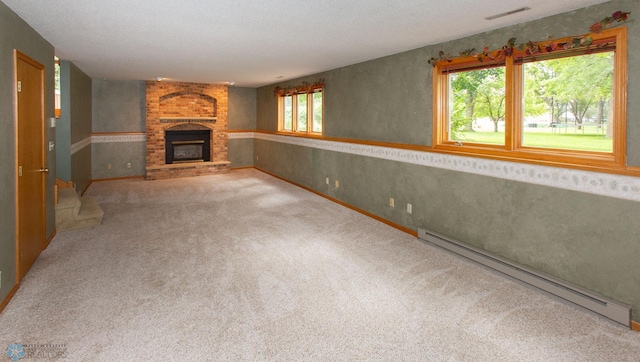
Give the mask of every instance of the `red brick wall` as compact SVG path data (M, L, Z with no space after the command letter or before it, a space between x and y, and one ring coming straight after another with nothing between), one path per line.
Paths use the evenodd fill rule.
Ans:
M226 85L158 81L147 81L146 86L146 166L153 168L158 166L165 165L165 130L177 126L183 129L191 125L203 126L211 130L211 162L221 162L228 161L228 89ZM193 119L186 122L161 120L162 117L217 117L215 123ZM181 171L171 170L172 177L182 177ZM210 167L212 173L219 173L224 167ZM184 176L192 176L193 172L187 172L185 164ZM157 168L153 173L159 176ZM147 174L151 173L148 169Z
M217 114L217 99L200 93L182 92L178 92L160 97L159 106L161 117L166 117L173 116L178 117L187 115L192 116L197 115L201 117L215 117Z

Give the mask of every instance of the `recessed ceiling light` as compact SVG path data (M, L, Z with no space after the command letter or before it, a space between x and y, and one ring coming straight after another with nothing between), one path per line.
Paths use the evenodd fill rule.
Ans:
M161 81L164 79L161 77L156 77L156 79L155 77L156 81L160 82Z
M492 20L503 17L530 10L530 8L528 7L523 7L521 8L502 13L491 16L484 18L487 20Z
M231 86L234 86L236 84L235 81L230 81L227 83Z

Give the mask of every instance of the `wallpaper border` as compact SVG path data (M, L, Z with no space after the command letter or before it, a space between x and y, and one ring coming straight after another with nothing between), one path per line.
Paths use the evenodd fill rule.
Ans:
M87 138L75 143L70 146L70 151L71 155L75 154L76 153L82 149L88 146L92 143L92 139L91 137L87 137Z
M71 155L75 154L82 149L94 143L103 143L126 142L146 142L146 134L115 134L105 135L93 135L71 145L70 148Z
M640 178L635 177L544 166L487 159L470 157L465 157L445 154L350 143L250 132L234 133L234 138L251 138L356 155L406 163L510 180L599 195L634 201L640 201Z
M406 163L510 180L599 195L634 201L640 201L640 178L628 176L585 171L471 157L466 157L437 153L349 143L306 138L285 136L255 132L231 132L227 134L230 139L257 139L356 155ZM92 143L129 142L143 142L147 139L145 134L127 135L94 135L72 145L71 150L72 155Z
M111 135L91 135L91 143L104 143L127 142L146 142L146 134L123 134L121 135L115 134Z

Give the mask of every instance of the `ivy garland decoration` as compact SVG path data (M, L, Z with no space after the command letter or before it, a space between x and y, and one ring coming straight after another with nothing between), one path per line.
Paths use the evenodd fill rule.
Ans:
M324 87L324 79L321 79L313 83L304 82L300 85L283 88L276 86L274 90L274 96L281 96L297 94L312 93L316 90Z
M516 37L511 37L501 49L489 52L488 45L484 47L482 52L477 52L475 48L467 49L459 52L459 57L475 56L480 63L488 59L492 61L501 60L512 55L515 49L526 52L527 55L531 55L544 52L549 53L559 50L567 50L582 47L588 48L593 42L593 38L587 34L584 35L571 37L561 39L555 42L551 40L551 36L545 41L536 42L532 41L516 45ZM630 12L615 11L611 16L606 17L600 21L593 24L589 29L591 33L600 34L606 29L618 26L627 21L629 16ZM452 62L453 57L440 50L438 57L433 57L427 61L435 68L437 62L442 61Z

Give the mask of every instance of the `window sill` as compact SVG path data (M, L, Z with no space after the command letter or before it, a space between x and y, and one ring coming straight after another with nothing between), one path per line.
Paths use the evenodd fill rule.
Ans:
M274 134L286 136L300 137L309 138L324 139L323 135L319 133L304 133L296 132L282 131L278 131Z
M505 150L498 146L494 148L482 146L465 145L461 146L452 144L441 144L433 147L430 151L468 157L474 157L498 160L519 163L523 163L534 164L544 166L567 168L588 171L633 176L640 176L640 168L628 167L625 166L624 160L616 160L613 154L598 154L590 152L582 152L578 151L561 154L554 150L536 149L531 149Z

